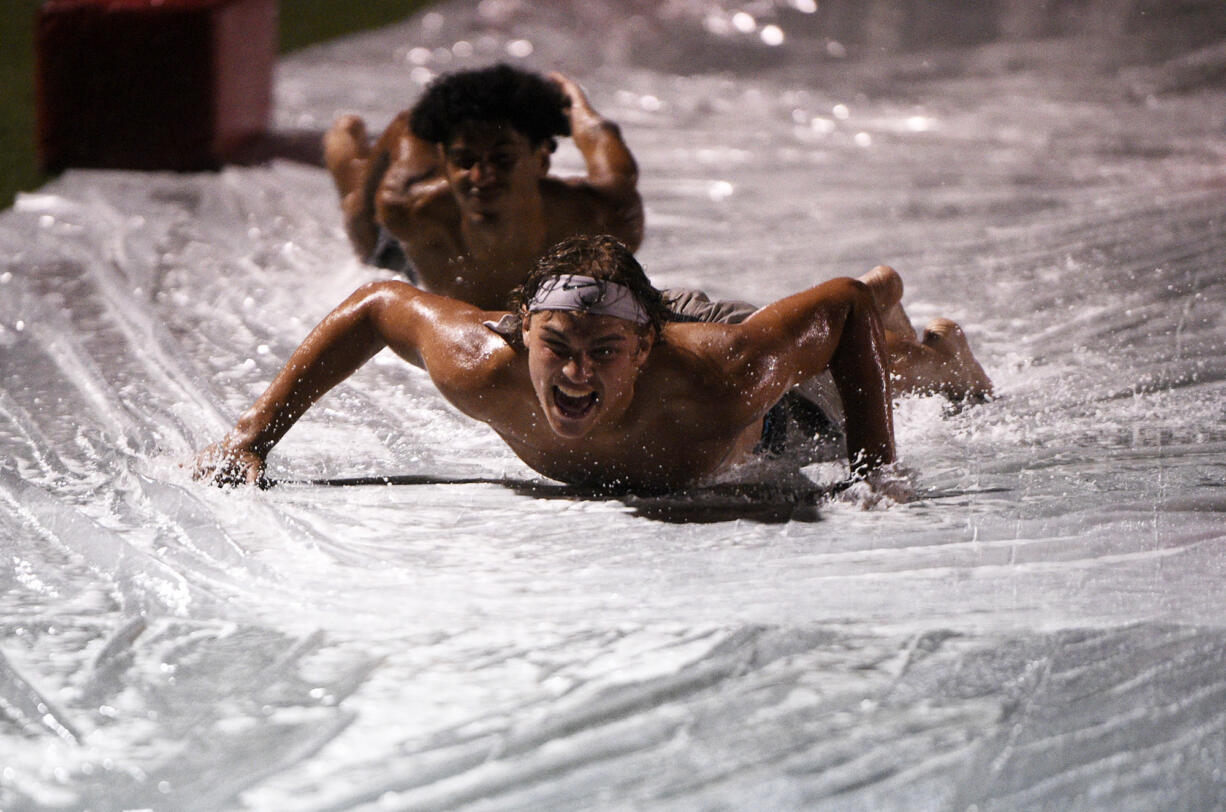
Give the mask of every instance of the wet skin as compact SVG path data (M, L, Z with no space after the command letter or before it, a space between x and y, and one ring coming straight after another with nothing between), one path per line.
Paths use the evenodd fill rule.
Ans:
M560 311L535 313L525 320L523 336L528 355L529 377L545 417L554 433L563 438L580 438L597 426L615 427L633 400L634 386L651 345L651 339L630 322L610 316L583 315Z
M506 215L509 208L520 205L533 197L541 180L548 173L549 153L544 146L533 147L526 137L509 125L503 124L488 125L470 124L462 129L459 135L448 144L439 148L442 173L459 208L462 223L485 223Z
M610 317L560 312L533 314L525 320L524 347L511 346L483 323L502 316L398 282L373 283L358 290L313 330L266 391L221 442L207 448L197 458L197 475L222 483L258 481L266 455L311 404L386 346L406 359L424 366L442 395L465 414L489 425L525 463L548 477L574 484L656 491L685 487L735 464L760 427L763 414L797 382L830 368L847 412L846 434L850 457L857 468L871 469L894 460L893 432L881 321L867 287L853 279L834 280L764 308L740 324L668 324L658 342L640 334L635 324Z
M585 162L586 176L565 179L550 175L549 142L533 143L507 122L468 122L448 144L430 144L416 137L408 126L408 112L398 115L371 148L362 121L353 116L340 118L325 138L326 161L341 198L347 232L359 256L366 258L374 248L380 224L402 242L424 289L492 310L503 307L510 291L519 284L542 253L565 238L580 234L609 234L636 250L643 236L643 207L637 188L638 168L616 125L593 110L580 86L559 73L548 77L563 89L574 142Z

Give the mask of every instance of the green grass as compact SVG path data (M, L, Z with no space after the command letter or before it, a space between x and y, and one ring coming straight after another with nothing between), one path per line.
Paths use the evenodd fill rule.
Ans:
M50 178L38 170L35 154L35 106L33 58L33 27L36 10L43 0L3 0L6 9L0 16L0 209L8 209L17 192L35 189ZM283 0L280 4L280 49L282 53L349 33L397 21L428 4L430 0Z
M284 53L299 49L308 45L358 31L382 26L404 18L414 11L430 4L430 0L281 0L280 51Z
M42 0L7 0L7 9L0 17L0 209L9 207L17 191L35 188L45 180L37 168L34 149L35 103L33 80L33 23L35 11Z

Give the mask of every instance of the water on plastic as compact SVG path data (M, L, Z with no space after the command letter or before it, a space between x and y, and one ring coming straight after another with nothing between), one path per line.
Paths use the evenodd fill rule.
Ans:
M1078 808L1208 808L1226 805L1226 634L1222 622L1226 496L1226 108L1220 88L1196 83L1197 63L1152 57L1141 68L1107 64L1086 38L1013 38L923 49L880 33L898 49L841 40L829 10L856 4L776 3L559 4L447 3L402 25L305 51L278 65L277 126L313 130L352 110L379 129L437 72L504 59L575 75L600 110L619 122L640 163L649 232L639 256L656 282L761 302L885 262L903 272L912 319L955 318L998 385L997 401L953 414L936 398L904 399L896 411L898 445L917 497L907 504L876 504L857 493L809 506L763 501L581 499L534 475L489 432L445 404L421 372L384 353L316 406L271 455L275 489L223 491L192 482L182 464L233 424L316 321L360 283L383 276L352 258L325 171L291 161L191 175L71 171L0 215L0 806L5 809ZM554 169L580 172L579 154L564 143ZM423 485L410 475L471 481Z

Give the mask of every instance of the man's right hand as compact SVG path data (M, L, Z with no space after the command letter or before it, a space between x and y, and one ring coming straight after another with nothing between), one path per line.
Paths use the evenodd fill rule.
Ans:
M207 480L220 487L232 487L242 485L255 485L262 488L267 486L267 481L264 477L265 459L260 455L244 448L232 448L223 441L210 445L197 455L194 466L193 478L197 480Z

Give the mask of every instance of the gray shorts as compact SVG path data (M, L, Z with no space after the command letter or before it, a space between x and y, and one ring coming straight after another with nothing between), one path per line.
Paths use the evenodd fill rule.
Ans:
M408 256L404 245L381 224L377 224L377 236L376 245L369 256L365 258L364 263L380 268L391 270L404 274L408 281L415 286L420 286L419 278L415 268Z
M703 291L681 288L671 288L661 290L665 303L675 316L675 321L684 322L739 323L757 310L757 306L744 302L731 300L723 301L712 301Z

